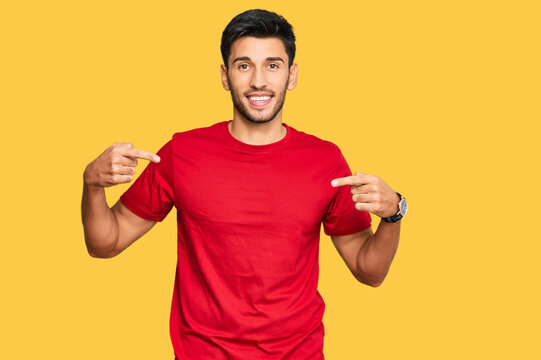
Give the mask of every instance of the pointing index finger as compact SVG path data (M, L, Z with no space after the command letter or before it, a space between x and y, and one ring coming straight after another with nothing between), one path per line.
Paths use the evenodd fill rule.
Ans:
M157 163L160 161L160 157L158 155L139 149L129 149L126 154L126 156L134 158L144 159Z
M366 179L361 175L352 175L347 177L337 178L332 180L331 183L332 186L335 187L346 185L357 185L366 184L368 183Z

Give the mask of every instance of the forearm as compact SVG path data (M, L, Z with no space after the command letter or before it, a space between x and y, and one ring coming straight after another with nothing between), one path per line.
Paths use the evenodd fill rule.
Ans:
M84 182L81 209L82 217L82 221L84 229L85 242L90 255L98 257L107 257L116 245L119 231L118 224L116 217L107 203L104 187L90 186Z
M389 223L380 221L377 231L369 238L359 251L357 258L357 262L358 272L360 276L372 285L377 286L382 283L387 274L398 247L400 231L400 225L401 221L394 223Z

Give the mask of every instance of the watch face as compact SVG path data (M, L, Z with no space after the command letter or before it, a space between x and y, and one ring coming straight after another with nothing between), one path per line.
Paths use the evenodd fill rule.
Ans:
M407 212L408 208L407 203L405 199L402 199L399 204L400 212L403 215L401 216L405 216Z

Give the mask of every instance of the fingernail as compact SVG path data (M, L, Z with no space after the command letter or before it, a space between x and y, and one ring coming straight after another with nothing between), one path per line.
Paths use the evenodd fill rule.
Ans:
M338 183L338 181L336 180L332 180L331 183L332 186L336 186Z
M154 157L155 161L159 162L160 161L160 157L158 156L156 156Z

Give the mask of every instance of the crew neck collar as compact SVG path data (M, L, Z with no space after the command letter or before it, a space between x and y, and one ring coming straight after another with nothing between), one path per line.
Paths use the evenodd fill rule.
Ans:
M230 132L229 128L229 124L233 120L227 120L222 122L222 131L230 144L237 148L255 152L259 151L272 150L279 148L283 146L289 142L293 134L293 130L290 126L283 122L282 123L286 130L286 135L281 139L272 143L260 145L247 144L235 138Z

